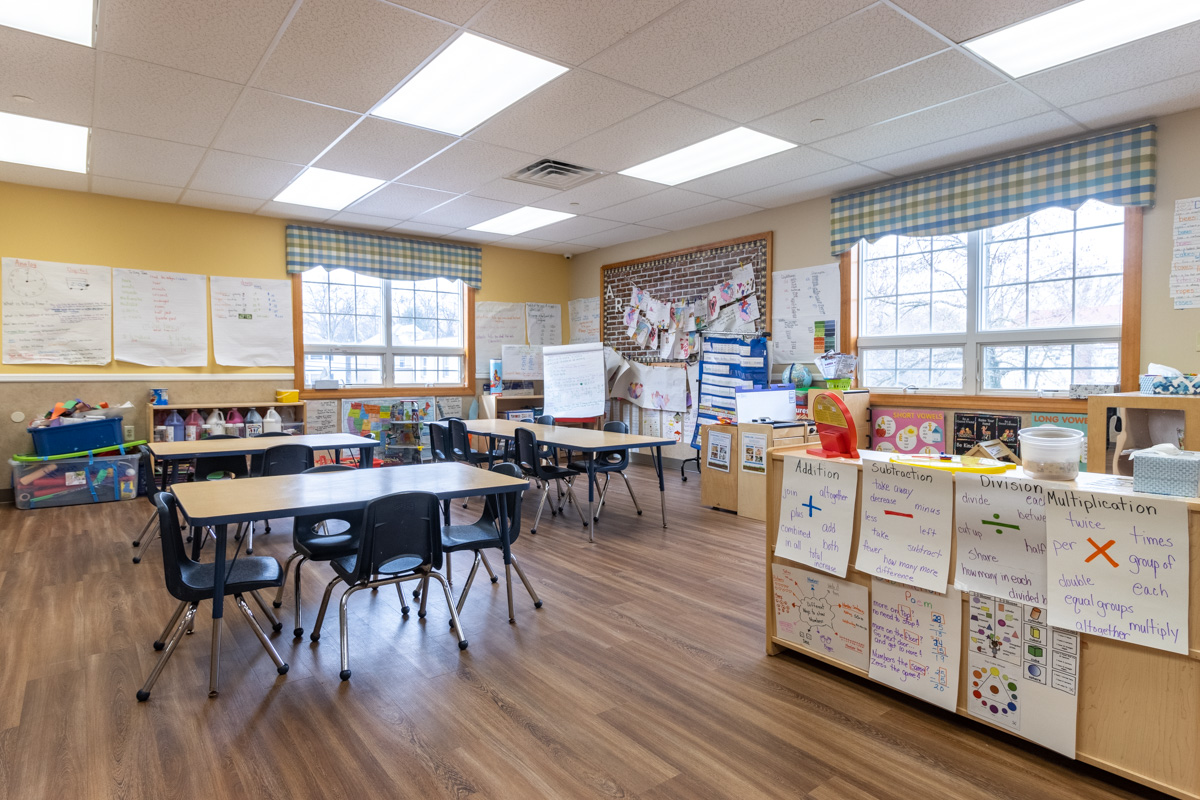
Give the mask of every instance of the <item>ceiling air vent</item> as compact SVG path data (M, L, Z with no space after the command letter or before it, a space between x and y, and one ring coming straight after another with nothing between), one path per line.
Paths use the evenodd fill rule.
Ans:
M507 176L507 179L560 190L573 188L605 174L604 172L549 159L542 159Z

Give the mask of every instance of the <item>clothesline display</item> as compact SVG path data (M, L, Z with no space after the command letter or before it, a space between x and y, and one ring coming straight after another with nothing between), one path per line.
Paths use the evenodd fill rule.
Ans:
M690 445L696 449L700 449L700 426L708 424L716 424L721 418L737 423L735 389L764 388L768 382L767 345L765 337L744 338L736 336L704 335L701 345L698 377L697 418Z

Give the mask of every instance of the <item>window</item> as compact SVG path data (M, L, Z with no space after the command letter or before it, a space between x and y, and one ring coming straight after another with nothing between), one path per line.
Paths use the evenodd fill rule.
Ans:
M319 266L302 274L302 303L306 388L325 374L355 387L462 386L466 375L465 314L466 292L462 282L440 278L421 281L385 280L362 275L346 269L327 270Z
M1118 383L1124 259L1124 209L1091 200L1075 212L1056 208L1041 210L1024 219L968 234L917 238L890 236L862 246L860 285L860 377L862 385L873 388L924 388L948 391L1016 393L1068 389L1071 383Z

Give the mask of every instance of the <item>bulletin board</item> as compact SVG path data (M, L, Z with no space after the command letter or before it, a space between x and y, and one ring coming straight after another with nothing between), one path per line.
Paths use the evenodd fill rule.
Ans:
M752 268L755 282L755 296L760 312L756 332L767 332L771 315L772 231L602 266L601 282L602 321L601 330L603 342L625 357L645 364L663 361L657 351L642 347L626 335L626 326L623 317L634 286L661 300L694 301L703 298L713 286L729 278L730 273L741 264Z

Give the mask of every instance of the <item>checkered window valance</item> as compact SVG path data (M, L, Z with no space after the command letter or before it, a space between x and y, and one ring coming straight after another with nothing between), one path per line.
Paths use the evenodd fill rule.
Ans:
M1156 126L1150 124L860 191L832 198L831 249L835 257L863 239L873 242L886 235L929 236L968 232L1016 220L1046 207L1062 207L1074 210L1092 198L1117 206L1149 206L1154 204L1156 181Z
M332 269L342 268L379 278L416 281L441 277L450 280L461 280L471 288L480 289L482 280L481 248L466 245L399 238L359 232L288 224L286 230L286 268L288 273L302 273L317 267Z

